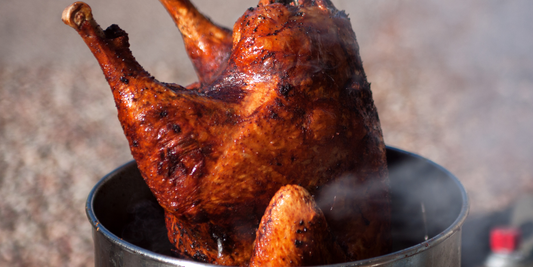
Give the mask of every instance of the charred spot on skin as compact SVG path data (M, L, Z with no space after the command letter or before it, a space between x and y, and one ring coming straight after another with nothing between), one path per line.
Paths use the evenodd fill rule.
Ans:
M212 145L207 144L205 147L200 148L200 152L205 155L207 155L211 154L214 150L212 146Z
M280 118L278 114L272 110L268 111L270 112L270 118L273 119L278 119Z
M160 175L163 173L164 167L164 162L162 158L158 163L157 166L157 174Z
M163 110L159 113L159 117L162 118L166 117L168 115L168 111L167 110Z
M284 107L285 105L281 99L279 98L275 98L274 103L275 101L275 104L279 107Z
M300 247L303 245L303 241L299 240L295 240L294 242L295 246L299 248Z
M279 84L278 85L278 93L286 99L288 98L290 93L293 91L294 87L290 84L289 80L290 76L288 72L284 72L282 76L281 75L281 80Z
M132 144L134 147L138 147L139 145L139 144L138 140L134 140L133 139Z
M279 94L286 98L290 97L289 96L289 93L294 89L293 86L287 83L286 83L279 85L279 91L278 89Z
M121 76L120 79L121 82L125 84L129 84L129 78L128 80L125 76Z
M172 123L171 128L174 132L174 133L178 134L181 133L182 129L181 128L178 124L173 124Z
M168 170L167 174L170 178L176 171L180 171L180 173L187 173L186 167L184 165L181 161L180 155L173 149L168 149L166 152L165 162L166 161L168 162L167 166Z
M105 38L110 39L114 39L122 37L125 37L127 41L128 36L126 32L119 27L119 26L115 24L111 24L104 32L105 36Z
M274 56L276 54L273 52L267 51L261 58L261 60L265 61L265 60Z

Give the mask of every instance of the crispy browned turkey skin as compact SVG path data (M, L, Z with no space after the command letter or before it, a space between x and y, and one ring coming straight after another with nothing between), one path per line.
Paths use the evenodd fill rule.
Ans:
M187 49L197 71L200 82L186 87L158 82L136 62L129 49L127 34L114 24L103 31L94 20L88 5L77 1L63 12L63 21L78 31L99 62L114 94L120 122L129 141L132 153L146 182L165 210L169 238L181 256L201 261L226 265L243 265L272 262L272 266L282 265L321 264L362 259L388 253L390 246L390 206L385 149L377 114L359 55L356 39L347 16L326 0L273 1L261 0L256 8L250 8L236 23L232 32L215 25L201 14L187 0L161 0L182 32ZM272 225L272 217L279 221L294 221L299 215L291 211L297 207L311 212L316 219L302 219L304 224L313 223L312 230L300 242L279 235L285 231L280 225ZM298 185L298 190L287 191L289 201L276 201L273 197L284 185ZM284 263L281 259L286 251L294 251L301 260ZM262 219L264 229L276 229L266 233L259 225ZM269 203L279 208L273 213ZM312 252L329 249L321 254ZM314 197L316 204L308 202Z
M328 228L326 219L322 212L306 189L297 185L286 185L278 190L270 202L263 216L258 229L252 257L250 261L249 267L274 266L304 266L336 263L345 261L345 255L335 242Z

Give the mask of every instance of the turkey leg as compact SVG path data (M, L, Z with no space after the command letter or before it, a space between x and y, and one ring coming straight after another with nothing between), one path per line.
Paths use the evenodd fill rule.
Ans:
M267 208L258 228L252 256L249 267L273 266L297 266L324 265L345 262L346 258L340 247L336 244L330 231L325 217L307 190L300 186L294 185L288 185L283 187L275 194Z
M77 2L65 9L62 18L65 23L76 30L96 57L112 90L118 112L118 116L130 145L131 151L146 182L165 211L167 221L172 223L169 227L169 238L179 249L179 253L200 260L211 262L217 261L222 264L240 264L226 256L228 248L226 244L231 242L232 251L249 259L239 242L252 243L251 235L247 238L225 238L223 245L227 247L223 254L217 252L217 239L212 237L212 233L226 233L231 231L221 227L217 228L207 221L197 201L202 198L198 196L198 178L206 174L206 165L219 155L208 148L219 146L226 133L232 132L224 128L234 125L238 116L230 111L236 109L234 104L206 97L193 90L187 90L177 85L162 83L156 80L138 64L130 52L127 34L114 24L104 31L100 27L93 18L90 7L83 2Z

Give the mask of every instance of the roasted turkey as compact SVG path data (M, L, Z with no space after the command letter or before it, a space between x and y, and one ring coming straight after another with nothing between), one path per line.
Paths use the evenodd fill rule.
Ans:
M329 0L260 1L257 7L249 8L235 24L232 31L217 26L204 16L187 0L160 0L181 31L187 50L199 77L199 82L185 87L158 81L140 66L130 52L127 34L115 24L103 31L95 21L88 4L75 2L63 12L63 21L78 32L97 59L112 90L120 121L141 174L165 212L169 240L174 244L179 257L216 264L250 266L315 265L357 260L386 254L390 248L390 200L385 148L377 113L362 65L355 36L346 13L336 9Z

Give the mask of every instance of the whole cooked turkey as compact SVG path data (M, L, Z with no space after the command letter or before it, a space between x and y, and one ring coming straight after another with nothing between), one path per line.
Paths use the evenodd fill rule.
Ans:
M127 34L115 24L103 31L93 18L90 7L79 1L65 9L62 20L78 32L96 57L112 90L120 120L134 157L145 180L165 212L169 240L174 244L179 257L224 265L259 266L317 265L357 260L386 254L390 248L390 201L385 149L377 113L362 65L355 36L346 13L336 9L329 0L260 1L257 7L249 8L235 24L233 31L217 26L204 16L187 0L161 0L181 31L187 50L199 77L199 82L185 87L179 85L159 82L139 65L130 51Z

